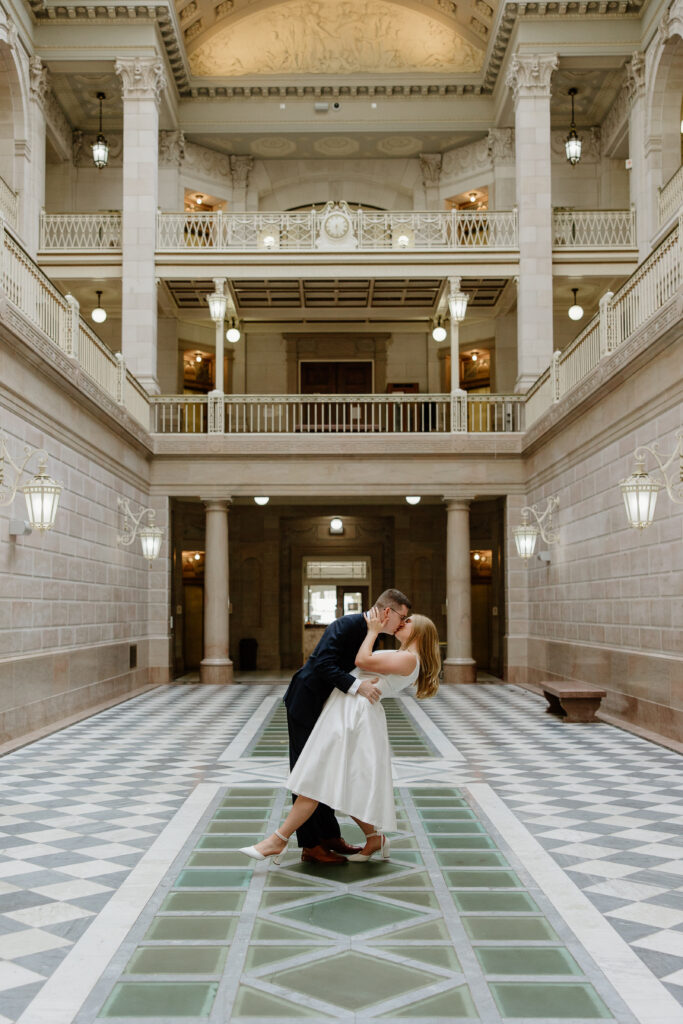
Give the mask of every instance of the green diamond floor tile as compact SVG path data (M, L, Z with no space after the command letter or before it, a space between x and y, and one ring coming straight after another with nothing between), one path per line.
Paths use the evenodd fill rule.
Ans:
M290 1002L280 997L275 997L263 992L260 992L245 985L240 985L233 1009L233 1017L248 1017L271 1018L276 1021L316 1017L318 1020L333 1019L324 1017L317 1011L312 1011L294 1002Z
M433 1021L444 1020L450 1023L463 1019L479 1019L477 1012L468 987L464 985L414 1003L398 1011L394 1010L382 1017L399 1018L406 1017Z
M244 806L235 808L231 807L218 808L213 817L213 821L238 819L243 820L251 820L266 821L269 816L269 808L252 808Z
M348 1011L356 1011L426 985L437 979L434 975L403 965L399 966L376 958L371 960L355 952L347 952L299 967L290 968L268 976L269 981L312 997L323 1000Z
M487 975L579 975L583 973L579 966L566 949L562 948L522 947L475 947L475 953Z
M309 878L298 869L299 865L289 865L287 871L277 870L269 870L265 884L265 888L299 888L311 891L319 891L321 887L318 883L317 878ZM329 873L327 877L329 880Z
M588 984L490 982L489 986L503 1017L535 1019L552 1018L593 1019L608 1019L613 1017L593 987Z
M457 806L453 802L436 807L422 807L418 808L421 817L423 821L442 820L457 820L467 815L462 812L472 811L464 801L459 801Z
M540 913L540 908L531 896L526 892L508 892L504 891L492 892L481 892L453 891L451 895L458 909L464 913L473 913L477 912L490 913L522 913L529 912Z
M518 941L548 941L559 942L559 936L544 917L491 917L479 916L471 917L463 916L461 920L469 936L476 941L493 941L500 942L509 940Z
M415 942L428 941L451 942L450 935L443 920L437 919L426 923L404 928L398 928L391 932L391 940ZM387 941L387 936L382 936L374 940L370 939L369 943L374 945Z
M409 849L414 850L419 849L419 845L413 836L401 836L392 840L391 846L392 848L400 851Z
M298 907L287 909L277 912L278 917L334 932L345 935L354 935L392 925L401 924L416 920L421 916L419 912L394 906L355 895L343 895Z
M227 947L219 946L167 946L163 947L138 947L125 969L124 974L171 974L175 975L190 974L219 974L224 966L227 954Z
M252 940L257 941L292 941L300 943L307 940L310 941L310 934L303 930L284 924L263 920L257 920L252 933ZM329 941L316 935L316 940L325 942Z
M423 787L416 787L411 790L411 794L416 801L422 797L453 797L462 799L462 794L460 789L445 786L443 787L425 786Z
M447 836L451 837L466 834L485 834L485 830L481 824L472 817L470 820L455 821L447 822L431 822L427 833L427 837L434 848L440 845L450 845L453 840L443 840L442 836Z
M446 796L425 796L419 792L413 793L413 800L417 808L440 807L445 806L460 807L464 807L468 806L466 801L462 797Z
M384 943L377 943L376 948L387 951L395 956L425 963L432 966L439 967L455 972L461 972L462 969L454 949L450 946L441 946L399 945Z
M261 787L263 786L236 786L230 788L225 799L229 799L233 797L251 798L268 797L271 801L277 791L277 787L273 786Z
M247 845L251 845L246 836L241 834L220 833L201 836L198 840L196 846L196 850L235 850Z
M230 794L220 801L219 807L237 807L242 806L255 807L263 807L267 808L272 807L274 794L276 789L268 794L260 795L236 796Z
M172 892L165 899L161 907L161 911L189 912L202 913L239 911L244 904L245 892L210 891L196 892Z
M486 835L481 834L477 835L462 835L440 836L430 837L432 847L436 851L446 850L453 851L480 850L496 850L495 843Z
M159 941L228 941L233 937L237 923L237 916L229 917L201 915L193 916L186 915L180 916L174 916L168 915L155 918L144 936L144 940Z
M502 869L498 870L474 869L445 869L443 873L448 885L454 888L505 888L522 887L522 883L515 872Z
M193 1017L208 1017L218 989L218 984L214 982L208 983L193 982L191 983L133 982L117 984L99 1014L100 1018L123 1017L139 1018L152 1017L172 1018Z
M396 849L395 845L392 841L391 848L391 857L394 863L400 863L422 865L424 864L424 860L421 854L415 850Z
M476 819L472 811L463 810L459 812L453 811L453 816L447 820L430 820L423 823L425 831L428 835L433 834L451 834L466 823L471 827L477 824Z
M225 869L194 868L181 871L175 883L175 888L246 888L250 884L253 870Z
M367 862L363 863L348 862L334 866L319 864L298 862L288 863L286 866L289 872L305 875L317 879L336 880L345 884L349 884L387 876L405 871L405 866L393 864L389 861L373 858Z
M406 889L398 889L388 886L378 886L371 889L372 893L385 896L391 899L410 903L428 908L438 909L439 905L438 900L434 893L430 891L421 891L417 890L413 891Z
M309 954L313 951L319 951L319 947L307 945L251 945L248 950L245 965L246 970L255 969L304 954Z
M245 841L240 845L251 845L251 842L246 841L247 836L252 837L254 842L263 837L263 828L259 828L259 823L252 820L239 819L241 820L212 820L207 827L206 831L210 834L238 833L245 836Z
M266 909L300 900L308 896L309 890L303 891L299 889L294 891L279 891L275 890L264 892L261 899L260 907ZM322 889L317 892L324 892Z

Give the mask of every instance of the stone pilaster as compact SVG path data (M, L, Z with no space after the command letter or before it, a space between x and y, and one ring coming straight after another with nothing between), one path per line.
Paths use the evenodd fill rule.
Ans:
M444 683L474 683L476 679L476 664L472 657L472 626L470 564L470 535L469 520L470 498L445 498L447 505L447 549L446 553L447 601L447 657L444 663Z
M513 55L506 81L513 94L515 113L515 150L516 192L519 223L518 352L517 392L524 393L549 365L553 350L552 231L550 108L551 77L558 64L558 56L551 54Z
M496 210L510 210L516 203L515 162L515 143L514 128L494 128L489 130L487 140L487 146L493 169L493 184L489 192L489 209Z
M158 115L160 97L165 85L163 65L159 58L117 59L115 69L121 80L124 118L123 143L122 264L122 349L129 369L150 393L159 393L157 370L157 307L154 256L156 244L156 219L158 200L158 174L159 160Z
M442 155L438 153L419 153L421 175L425 198L425 209L440 209L439 189L442 166Z
M229 657L229 560L228 537L228 510L231 498L218 499L208 499L204 501L206 512L204 601L204 655L200 665L200 682L210 684L228 684L233 682L233 664Z
M650 240L655 230L655 202L656 188L651 172L651 165L658 157L661 161L661 140L648 138L646 129L647 111L645 63L645 54L635 51L626 66L626 85L629 101L629 156L631 160L630 181L630 204L636 211L636 236L640 260L644 259L650 248Z
M254 159L252 156L244 155L230 155L230 164L233 190L232 195L232 209L239 212L246 211L247 207L247 195L249 180L249 175L253 167Z

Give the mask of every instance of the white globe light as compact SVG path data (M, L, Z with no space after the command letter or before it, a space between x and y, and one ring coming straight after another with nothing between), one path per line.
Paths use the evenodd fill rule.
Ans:
M441 342L446 340L447 335L447 331L442 325L438 325L433 328L432 335L433 339L437 342Z
M92 310L91 317L94 322L99 323L106 321L107 317L106 311L103 307L99 306Z
M276 244L276 240L273 234L266 234L263 238L263 244L266 249L273 249Z
M583 317L584 313L583 307L576 303L569 308L568 313L568 317L574 321L578 321Z
M412 505L416 505L421 501L421 496L410 495L412 496L406 496L405 500L408 504Z
M195 553L194 558L195 561L199 561L201 558L200 554L199 553Z
M227 341L231 343L235 343L239 341L241 337L241 332L237 327L233 325L228 329L226 333L226 337Z
M331 533L343 533L343 522L341 518L337 517L333 517L330 521L329 528Z
M265 506L269 501L269 496L255 496L254 501L257 505L261 506Z
M398 235L397 243L400 248L406 248L409 246L410 242L409 236L405 234Z

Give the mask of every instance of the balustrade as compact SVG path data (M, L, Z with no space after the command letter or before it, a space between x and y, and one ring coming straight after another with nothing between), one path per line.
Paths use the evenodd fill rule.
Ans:
M553 215L553 246L559 248L627 248L636 246L635 225L635 212L628 210L593 211L566 210L555 209Z
M40 248L44 250L103 250L120 249L122 244L121 217L120 212L101 213L60 213L48 214L44 210L41 214L40 233Z
M666 223L670 218L677 215L683 206L683 164L674 174L664 186L658 190L658 201L659 223L660 227Z
M16 194L5 181L1 176L0 178L0 218L4 220L9 226L15 230L18 228L18 198Z

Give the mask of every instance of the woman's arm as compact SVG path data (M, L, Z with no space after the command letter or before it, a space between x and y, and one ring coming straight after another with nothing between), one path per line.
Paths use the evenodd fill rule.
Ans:
M393 674L407 676L415 669L416 656L406 651L381 651L373 652L372 648L383 624L379 612L375 609L371 609L366 616L368 631L355 658L355 665L363 670L380 674Z

